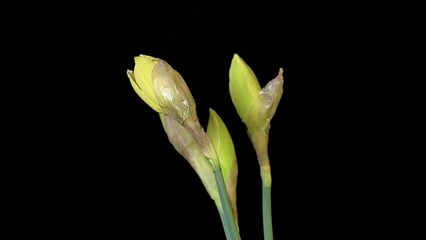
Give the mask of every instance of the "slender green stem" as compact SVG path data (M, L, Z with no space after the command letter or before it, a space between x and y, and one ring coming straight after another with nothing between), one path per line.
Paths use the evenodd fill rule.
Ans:
M230 202L225 185L223 178L222 173L220 169L214 169L214 173L216 181L222 206L223 212L224 227L225 233L228 231L227 239L230 240L239 240L241 239L239 233L234 217L232 209Z
M220 203L219 203L220 205L217 205L218 211L220 215L221 221L225 232L226 238L227 240L232 239L230 234L230 230L228 225L226 221L225 215L223 211Z
M269 186L269 187L264 184L262 184L262 202L263 218L263 222L264 240L273 240L272 217L271 210L271 186Z

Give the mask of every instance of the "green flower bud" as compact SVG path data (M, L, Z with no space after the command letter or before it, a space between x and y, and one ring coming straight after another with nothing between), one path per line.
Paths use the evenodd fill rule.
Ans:
M232 101L241 119L245 124L249 135L256 152L260 167L262 180L266 186L271 186L271 179L270 166L267 148L270 125L271 120L275 113L283 93L283 85L284 81L282 68L280 68L277 77L270 81L265 87L261 89L258 81L252 69L235 53L231 63L229 78L229 88Z
M229 83L229 88L232 101L239 115L243 122L245 122L247 118L247 114L249 113L254 102L257 98L261 88L255 74L252 70L238 54L234 54L231 64L229 75L230 80Z
M241 57L236 54L235 53L231 63L229 75L229 88L232 101L241 119L246 125L249 131L253 129L261 128L264 129L267 127L275 112L283 92L283 71L280 67L278 75L275 79L272 80L262 89L253 71L244 61Z
M216 151L219 161L220 166L226 187L233 211L236 222L237 220L236 190L237 184L237 179L238 171L237 160L233 142L231 137L226 126L222 120L219 116L213 109L209 109L210 116L207 128L207 134L211 141Z

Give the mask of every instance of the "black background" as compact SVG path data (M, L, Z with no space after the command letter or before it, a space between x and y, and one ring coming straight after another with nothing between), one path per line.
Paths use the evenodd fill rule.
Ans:
M65 2L58 11L58 41L64 49L65 61L59 81L58 96L57 186L59 225L66 227L61 235L83 233L103 237L150 239L225 239L217 210L190 165L172 148L163 130L157 114L139 98L132 88L126 74L126 69L134 69L133 56L144 54L164 59L183 76L196 100L198 115L203 126L207 126L209 108L215 109L227 126L234 141L239 167L237 195L241 236L243 240L262 239L261 185L258 165L255 154L244 127L231 102L228 90L228 72L233 54L237 53L252 67L262 86L276 76L280 67L284 69L284 93L271 125L269 148L273 180L272 197L273 221L275 239L301 239L317 237L346 239L363 234L368 218L364 209L369 200L365 190L369 180L367 147L369 143L367 130L368 56L368 17L369 5L358 1L351 4L301 3L288 2L274 3L259 1L251 3L214 5L208 2L197 2L193 4L137 1Z

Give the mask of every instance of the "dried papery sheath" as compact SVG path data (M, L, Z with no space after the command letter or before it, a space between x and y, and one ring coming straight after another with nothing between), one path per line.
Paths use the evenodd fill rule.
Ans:
M283 85L284 81L283 76L283 71L280 67L277 77L272 80L260 91L256 100L252 105L251 112L247 114L247 118L245 122L249 130L252 130L256 128L261 129L267 129L269 125L271 120L275 114L277 108L283 93Z
M167 135L170 142L178 153L185 158L195 171L200 178L211 198L216 201L219 201L218 191L216 185L212 167L210 163L203 153L194 139L190 133L181 125L175 120L175 118L169 115L160 114L161 122L162 120L163 127Z
M154 93L160 106L166 114L174 116L181 124L188 119L195 120L197 119L195 102L190 91L181 75L170 66L166 61L159 59L152 71L152 80L154 89Z

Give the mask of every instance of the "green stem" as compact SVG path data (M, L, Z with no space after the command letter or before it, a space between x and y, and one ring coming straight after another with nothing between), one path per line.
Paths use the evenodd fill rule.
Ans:
M264 240L273 240L272 217L271 210L271 186L269 186L269 187L264 184L262 184L262 200L263 220Z
M226 238L227 240L231 239L230 230L228 225L226 221L225 215L222 209L220 202L219 203L218 205L217 203L217 208L220 215L221 221L225 232Z
M229 240L239 240L241 239L239 233L234 217L232 209L227 191L225 185L222 174L220 167L219 169L213 169L219 193L221 203L223 211L223 219L225 234L226 234L228 230L227 238Z
M272 222L271 209L271 181L272 183L270 165L268 153L268 140L269 128L263 130L261 129L256 129L249 131L249 135L255 149L259 164L262 182L262 202L263 220L264 240L273 240Z

